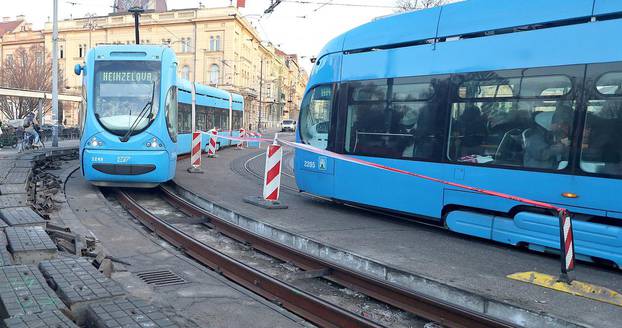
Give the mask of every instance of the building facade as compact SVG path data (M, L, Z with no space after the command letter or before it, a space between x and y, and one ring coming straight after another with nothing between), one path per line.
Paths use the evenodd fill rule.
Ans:
M308 75L298 64L298 56L285 54L270 43L262 40L257 31L240 13L235 6L217 8L199 8L167 11L147 10L141 16L140 39L143 44L164 44L175 50L178 58L180 77L242 94L245 99L245 126L255 130L261 118L262 127L276 127L283 118L296 118ZM72 68L75 64L82 63L88 49L101 44L134 44L134 20L131 14L123 11L119 5L119 1L115 1L115 12L106 16L95 16L59 21L59 65L62 70L65 84L64 93L80 95L81 77L74 75ZM49 21L41 31L33 31L21 16L23 30L19 26L0 37L0 58L5 58L19 47L29 47L34 44L42 45L48 55L52 50L52 25ZM64 108L68 126L77 123L77 109L68 103ZM163 1L146 1L160 9Z

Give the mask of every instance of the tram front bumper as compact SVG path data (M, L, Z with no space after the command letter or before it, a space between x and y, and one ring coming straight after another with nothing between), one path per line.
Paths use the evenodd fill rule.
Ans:
M166 150L142 151L120 150L107 150L85 149L82 158L85 179L96 185L111 185L116 186L138 184L158 184L170 180L174 171L174 165L175 161Z

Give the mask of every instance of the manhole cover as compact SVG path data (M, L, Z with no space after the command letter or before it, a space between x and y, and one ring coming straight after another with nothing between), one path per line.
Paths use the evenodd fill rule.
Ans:
M184 279L170 270L154 270L150 271L139 272L135 274L144 282L151 285L158 286L164 286L180 284L187 283Z

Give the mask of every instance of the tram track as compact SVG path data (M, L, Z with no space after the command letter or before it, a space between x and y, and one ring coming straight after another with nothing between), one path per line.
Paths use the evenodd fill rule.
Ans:
M437 322L446 327L515 327L510 323L411 291L396 286L303 253L248 231L234 224L219 218L179 197L166 187L161 187L157 196L150 192L150 197L159 197L176 209L191 218L201 218L206 226L225 236L286 263L295 265L300 270L295 274L312 279L316 278L335 283L385 304L427 321ZM319 326L332 327L379 327L387 324L371 320L360 314L354 313L297 287L278 277L272 276L256 269L226 254L219 249L196 238L192 232L166 220L143 206L139 202L128 190L114 189L117 198L129 212L150 230L203 264L217 271L238 284L280 305L294 313Z

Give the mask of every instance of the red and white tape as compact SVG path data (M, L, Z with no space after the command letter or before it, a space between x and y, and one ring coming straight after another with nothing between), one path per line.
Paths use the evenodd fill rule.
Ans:
M202 132L198 131L197 131L193 133L192 141L191 154L191 163L192 167L196 169L201 167L201 140Z
M277 137L273 140L282 145L307 151L320 155L369 167L410 176L483 194L518 202L553 211L557 213L560 219L560 244L562 267L562 279L569 282L573 279L569 277L570 271L574 270L575 255L572 228L572 219L567 209L543 202L538 201L503 193L493 191L461 184L427 176L420 174L375 163L317 148L308 145L281 139ZM258 139L226 137L226 139L241 141L271 141L268 139L256 138Z

